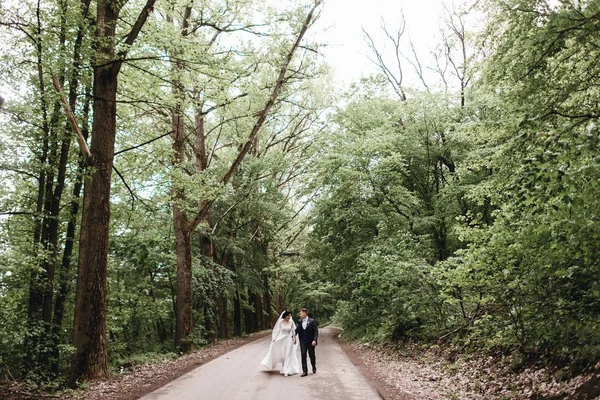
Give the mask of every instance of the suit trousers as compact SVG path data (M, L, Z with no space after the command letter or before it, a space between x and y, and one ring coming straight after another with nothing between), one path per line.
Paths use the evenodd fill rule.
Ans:
M317 368L316 367L315 346L312 346L311 342L300 341L300 342L302 369L304 373L308 373L307 360L307 352L310 357L313 369Z

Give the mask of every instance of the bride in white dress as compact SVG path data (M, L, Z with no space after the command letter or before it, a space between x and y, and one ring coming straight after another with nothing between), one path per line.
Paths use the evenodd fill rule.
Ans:
M298 342L295 336L296 325L292 319L292 312L288 311L284 311L280 316L272 332L272 341L268 353L261 363L264 366L270 370L274 370L277 365L281 363L280 373L286 376L300 373L301 370L297 354Z

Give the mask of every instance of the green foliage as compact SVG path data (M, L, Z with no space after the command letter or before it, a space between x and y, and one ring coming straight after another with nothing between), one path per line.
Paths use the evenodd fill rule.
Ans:
M319 196L312 213L313 228L307 250L311 262L317 263L317 275L333 283L338 303L334 323L343 325L346 335L367 340L377 339L430 338L443 330L445 307L437 297L437 288L428 262L444 257L446 252L459 244L451 229L455 224L454 217L461 212L456 199L458 188L448 183L454 167L449 151L459 143L449 137L457 112L451 109L445 110L438 103L445 104L443 97L425 95L400 103L386 96L377 81L366 81L349 92L349 104L337 113L335 130L327 137L315 169L316 180L311 183L319 188Z
M436 288L430 275L427 263L417 260L412 253L410 237L406 237L379 238L369 253L362 255L359 261L363 271L357 273L352 283L354 289L349 301L339 309L336 318L345 328L345 335L365 340L385 341L389 339L398 340L409 338L418 339L428 339L435 335L439 328L437 324L442 315L436 296Z
M399 101L379 75L352 85L329 115L322 112L330 105L329 88L320 78L326 73L308 42L294 59L282 93L235 175L224 185L222 179L253 127L257 112L265 106L280 64L289 47L289 36L303 20L303 4L295 4L282 14L258 1L210 1L190 9L194 32L183 32L180 23L187 1L159 4L125 63L119 81L118 128L113 183L107 307L109 355L113 371L173 354L177 282L172 210L174 201L191 217L201 201L211 202L210 214L193 234L193 317L196 346L227 335L265 329L282 306L295 311L305 306L319 322L344 326L346 336L363 340L455 341L466 349L520 353L523 360L543 360L576 366L592 365L600 356L600 202L597 195L600 182L600 66L598 5L594 1L488 0L479 4L487 16L485 32L469 38L487 58L467 57L466 106L446 80L444 93L406 89L407 101ZM50 78L58 74L67 92L77 76L75 115L84 131L90 126L91 68L94 63L93 28L76 2L41 1L39 28L35 2L2 5L0 21L12 29L1 32L0 77L15 98L3 106L0 157L0 365L29 374L27 363L58 347L58 375L69 368L77 244L67 264L62 263L72 206L77 205L78 156ZM49 282L48 264L57 268L51 291L65 295L64 318L52 342L41 342L50 326L31 314L30 297ZM186 142L182 160L173 162L172 131L174 114L181 115ZM118 32L127 31L141 4L135 0L124 7ZM56 215L49 216L47 208L62 172L66 179ZM194 141L200 127L204 133L207 166L199 166ZM56 248L38 237L52 222L58 222ZM52 380L47 365L29 376ZM75 56L77 34L81 34L81 51ZM61 147L71 144L61 165ZM447 46L461 45L453 35ZM22 347L30 341L34 351Z
M209 215L193 234L193 318L196 336L189 338L199 346L213 339L269 328L267 300L274 293L269 286L269 266L279 267L278 252L287 247L295 217L293 185L299 173L305 169L313 135L318 134L321 114L329 92L328 85L317 82L326 69L316 57L317 44L305 41L291 63L282 91L233 179L225 185L222 180L256 122L256 114L266 105L283 59L306 16L307 1L286 4L286 9L265 7L264 2L245 0L228 1L212 0L193 5L178 1L157 4L134 46L128 52L119 76L116 138L111 201L109 257L107 284L107 341L112 370L174 352L177 291L175 242L172 210L174 201L193 218L200 201L212 202ZM59 79L67 96L72 89L77 123L86 134L93 121L91 67L97 63L93 40L95 4L85 11L80 2L45 0L41 2L7 3L0 6L0 48L2 95L9 95L1 113L0 176L0 349L3 364L14 374L61 382L70 365L79 219L82 213L76 189L80 177L79 152L51 81L53 76ZM180 164L173 161L172 134L174 109L184 120L185 150ZM130 1L121 9L116 37L125 37L144 2ZM47 287L52 296L46 319L63 312L61 321L44 322L30 300ZM202 127L207 165L198 167L199 145L193 136ZM189 5L193 29L183 33L181 18ZM56 246L49 244L45 229L57 221ZM56 200L57 215L49 215L47 205ZM64 252L72 242L75 246L70 254ZM55 196L58 187L63 189L61 197ZM185 196L173 196L180 189Z
M114 223L113 228L117 233L113 235L108 283L108 306L107 327L109 342L109 353L112 360L128 359L136 354L141 354L172 350L172 337L174 313L172 298L174 292L173 283L175 272L175 260L171 253L172 243L170 236L169 223L168 215L153 214L155 223L149 226L145 223L144 212L133 213L117 207L114 212L121 218L116 219L124 224ZM125 215L119 216L122 211L130 218L124 219Z
M311 317L316 319L319 325L323 325L329 323L332 316L337 312L336 305L336 286L332 283L319 278L316 270L302 261L296 261L270 266L269 271L271 278L270 287L274 295L279 296L283 308L292 311L295 318L298 312L302 307L308 310Z
M346 335L365 340L390 340L407 339L456 341L466 349L520 353L523 361L542 361L581 367L593 365L600 356L598 325L600 310L598 233L599 137L598 46L598 12L596 2L490 1L482 4L488 17L488 29L480 37L486 58L482 62L482 73L472 85L465 108L454 107L452 97L414 91L404 103L389 98L377 85L377 80L366 81L351 90L345 107L336 111L336 122L319 157L313 183L320 193L311 214L314 227L310 234L308 254L321 275L336 285L337 308L334 322L343 325Z

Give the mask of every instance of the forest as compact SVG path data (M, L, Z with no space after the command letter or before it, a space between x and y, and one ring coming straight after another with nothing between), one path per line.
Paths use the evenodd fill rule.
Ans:
M333 86L316 24L323 0L265 2L256 0L27 0L0 2L0 380L9 377L63 389L110 376L125 364L149 362L163 354L186 354L215 341L269 329L282 310L306 307L319 324L339 326L349 340L388 343L414 342L457 347L464 352L515 356L524 365L534 363L586 370L600 361L600 3L592 0L481 0L470 5L447 6L439 44L425 64L404 26L382 26L391 59L369 31L364 34L379 72L340 89Z

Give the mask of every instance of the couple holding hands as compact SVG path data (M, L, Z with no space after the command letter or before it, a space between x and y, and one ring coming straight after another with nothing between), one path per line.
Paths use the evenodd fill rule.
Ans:
M275 326L272 333L272 341L268 353L261 363L264 366L270 370L273 370L277 364L282 363L280 373L286 376L300 373L300 367L298 363L297 354L298 343L300 345L302 365L302 377L307 376L308 372L307 361L307 352L310 357L313 373L316 373L316 366L315 349L318 339L318 330L317 325L314 319L308 317L308 311L304 308L300 310L300 320L297 326L292 319L292 312L287 310L282 313Z

